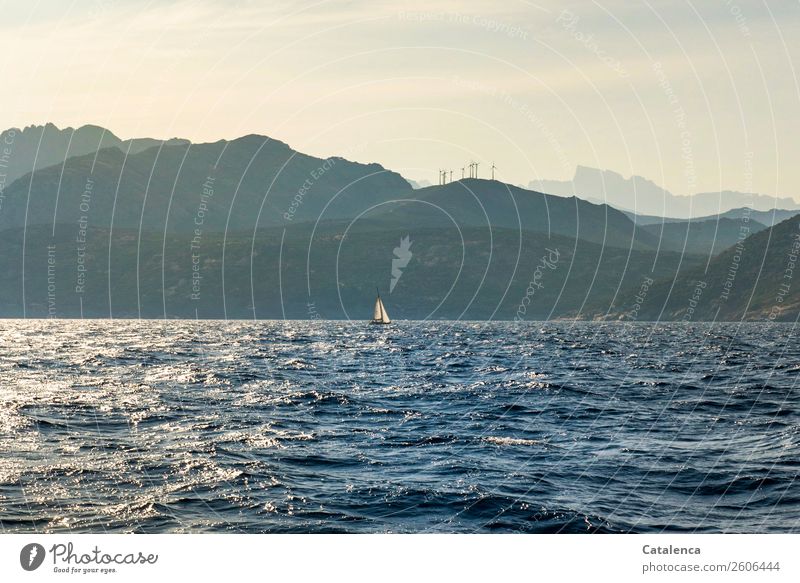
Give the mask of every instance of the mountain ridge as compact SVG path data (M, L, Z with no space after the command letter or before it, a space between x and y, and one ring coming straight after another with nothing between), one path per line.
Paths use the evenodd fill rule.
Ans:
M636 307L636 319L645 321L668 320L701 321L728 321L747 320L770 321L796 321L800 316L800 285L793 281L800 252L800 214L751 235L723 251L705 263L694 263L680 268L674 278L659 278L649 284L644 294L634 286L627 289L624 296L641 298ZM594 318L629 320L631 312L618 304L606 314L596 312Z
M168 145L185 144L190 141L177 138L162 140L151 138L134 138L123 140L107 129L93 124L86 124L76 128L71 127L59 128L50 121L42 125L29 125L22 128L9 128L0 133L0 144L4 144L6 162L3 167L6 187L18 179L34 171L62 163L70 157L86 155L108 147L115 147L134 154L163 143Z
M310 317L309 304L323 317L346 318L372 303L375 283L388 282L399 242L405 240L411 255L391 296L395 317L421 318L532 319L542 318L625 319L624 306L641 294L641 281L650 281L646 302L636 312L640 318L682 319L686 293L691 294L700 270L716 290L726 278L722 266L736 255L744 266L720 310L712 314L701 301L693 311L695 319L767 319L761 273L774 288L777 275L772 267L784 260L772 250L786 239L787 220L769 227L751 218L750 213L702 220L666 220L645 224L610 205L530 190L493 180L471 178L415 189L406 178L376 163L361 164L339 157L319 158L294 150L282 141L253 133L239 138L199 144L139 141L123 152L118 143L33 170L0 191L0 271L8 275L0 294L1 316L70 317ZM779 319L789 319L800 304L797 285L786 293ZM759 301L751 311L738 298L749 286ZM771 258L766 271L751 268L760 251ZM101 128L93 126L82 134L105 144ZM670 296L676 284L679 297Z
M530 182L529 187L535 190L542 190L561 196L579 196L587 200L602 201L621 210L641 215L650 215L685 219L720 214L739 207L749 206L758 211L768 211L774 208L800 210L800 203L791 198L726 190L718 192L701 192L686 196L676 195L646 178L636 175L626 178L618 172L578 165L572 180L535 180Z

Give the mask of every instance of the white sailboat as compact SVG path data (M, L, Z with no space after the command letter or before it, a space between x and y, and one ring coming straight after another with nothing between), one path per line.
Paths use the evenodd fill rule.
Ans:
M373 318L371 321L371 324L390 324L391 320L388 315L381 299L379 291L376 289L377 293L377 297L376 302L374 307Z

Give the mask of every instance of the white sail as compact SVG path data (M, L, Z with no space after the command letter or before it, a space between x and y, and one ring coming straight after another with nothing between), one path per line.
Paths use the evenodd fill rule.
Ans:
M373 315L373 322L378 323L387 324L391 322L391 321L379 295L375 304Z

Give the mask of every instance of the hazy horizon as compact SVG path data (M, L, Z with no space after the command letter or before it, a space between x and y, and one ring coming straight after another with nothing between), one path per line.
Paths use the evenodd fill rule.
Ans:
M250 3L127 0L116 5L99 0L77 7L46 0L33 7L4 4L2 28L8 49L1 69L12 82L2 127L55 124L59 127L97 124L123 137L185 138L195 142L212 142L257 132L285 142L300 151L321 157L342 156L362 162L377 162L416 181L436 182L438 168L453 169L455 178L470 160L480 161L483 178L494 161L501 181L525 185L535 179L568 180L579 165L645 177L677 195L729 190L799 199L800 169L782 164L781 152L797 151L800 90L792 63L798 51L791 41L799 23L796 7L747 1L705 7L669 1L582 3L407 2L399 10L387 2Z
M166 141L177 139L189 140L182 136L169 136L135 135L131 136L121 135L112 129L92 123L86 123L75 127L71 126L59 126L50 121L42 123L30 124L21 127L5 128L1 131L16 129L23 131L28 128L44 127L49 124L55 126L59 131L72 130L77 130L84 127L95 127L109 132L123 141L141 139L152 139ZM595 168L579 164L574 168L576 174L581 166L592 170L598 170L603 173L612 173L620 175L624 180L628 181L638 178L652 182L657 187L662 188L663 186L653 181L648 177L635 174L625 175L612 168ZM270 135L249 133L231 138L221 138L198 142L190 142L194 145L212 144L221 140L231 141L249 135L256 135L261 137L286 143L285 141ZM436 185L425 178L420 179L400 173L406 179L412 181L415 188L423 188ZM533 179L515 184L506 181L498 175L497 180L506 183L525 189L537 190ZM699 191L686 194L670 193L675 196L687 198L708 193ZM387 166L376 160L352 160L361 163L378 163L388 170L395 171L395 169ZM491 179L491 169L482 168L485 175L480 175L476 178L487 180ZM593 193L589 192L584 195L578 194L579 198L596 202ZM545 188L541 191L558 196L573 196L561 192L551 191ZM748 192L726 189L719 192L723 191L745 194L758 194L765 197L763 193ZM605 201L605 203L618 208L624 208L612 201ZM454 172L452 180L458 180L461 174ZM543 177L542 182L555 181L556 179ZM334 153L320 158L340 156ZM627 207L622 210L631 211L635 210ZM470 178L468 168L465 178ZM291 143L287 143L289 147L294 149ZM309 153L296 150L303 154ZM796 202L800 203L800 199L795 199ZM571 180L571 176L566 180Z

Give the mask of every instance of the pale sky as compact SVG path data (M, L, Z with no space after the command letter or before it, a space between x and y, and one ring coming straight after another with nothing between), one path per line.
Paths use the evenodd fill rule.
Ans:
M800 83L793 63L800 57L800 3L753 0L616 0L569 2L509 0L345 1L149 0L0 1L3 91L0 128L53 122L60 126L103 125L121 137L181 137L204 142L258 132L285 141L297 150L320 156L340 155L363 162L378 162L413 179L435 182L438 168L459 169L471 160L480 161L483 178L494 161L500 180L525 185L532 179L569 179L578 164L645 176L678 194L729 189L800 198L800 119Z

